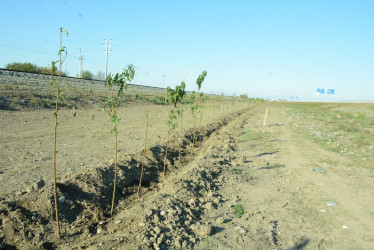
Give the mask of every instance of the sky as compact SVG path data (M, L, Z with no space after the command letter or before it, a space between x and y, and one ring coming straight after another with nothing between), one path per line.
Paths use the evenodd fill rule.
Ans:
M108 61L108 72L117 73L131 63L136 67L136 75L132 83L159 87L176 86L184 80L188 90L196 90L196 79L204 69L208 73L201 90L208 93L231 95L246 94L250 97L293 99L297 97L303 100L352 101L374 101L374 1L350 0L304 0L232 0L205 0L135 1L31 0L0 0L0 20L1 24L0 39L0 67L5 68L9 62L28 62L41 66L48 66L54 60L58 60L60 27L64 27L69 33L68 37L63 37L63 45L67 47L68 54L62 70L73 76L77 76L79 69L79 46L83 56L83 70L89 70L94 74L105 71L105 39L112 39ZM316 95L317 88L335 89L335 95Z

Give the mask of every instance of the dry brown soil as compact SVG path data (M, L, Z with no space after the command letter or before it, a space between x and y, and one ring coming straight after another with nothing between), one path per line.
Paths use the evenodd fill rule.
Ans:
M49 110L6 111L0 109L0 182L2 186L0 190L0 197L4 197L26 189L41 178L50 182L53 174L52 169L53 135L53 111ZM78 109L75 118L72 110L60 110L59 115L57 154L57 174L61 175L69 171L76 171L87 165L94 165L101 164L105 161L112 162L114 155L114 136L110 133L112 126L107 114L99 108L95 109ZM164 143L167 132L167 109L165 105L145 104L141 102L132 102L120 108L118 114L122 119L119 124L118 131L119 142L118 147L120 156L130 153L137 152L144 146L144 138L146 122L145 112L149 112L149 135L148 142L150 146ZM218 107L214 102L209 102L203 106L203 116L197 120L198 125L205 125L210 122L216 121L221 117L232 111L231 107ZM192 118L189 106L185 105L183 130L192 128ZM243 107L239 104L237 108ZM179 133L180 128L176 128Z
M42 131L50 132L52 126L43 122L44 112L28 112L21 120L14 112L2 113L2 117L10 117L1 129L2 137L1 164L7 166L0 175L2 187L10 186L7 197L2 199L0 205L0 244L5 248L40 249L195 249L372 249L374 245L374 174L372 161L365 169L349 156L330 151L319 144L301 135L294 127L294 120L286 112L289 107L276 104L270 104L268 123L263 125L265 105L261 104L217 120L215 114L211 115L210 123L199 129L199 141L195 147L190 142L192 129L184 130L184 143L182 159L178 161L178 134L172 138L166 178L162 175L164 148L164 138L153 137L146 161L146 171L140 195L136 195L141 157L142 134L143 128L134 119L132 130L125 134L135 139L130 144L124 139L121 150L129 151L120 157L118 192L115 212L113 216L109 214L112 186L113 164L105 160L113 149L108 145L111 140L101 136L101 128L79 129L88 125L89 111L85 123L74 122L67 122L71 126L76 123L74 131L62 130L60 160L67 164L60 171L58 188L59 196L66 199L59 203L62 233L61 239L56 238L52 186L47 170L51 167L41 164L50 160L45 148ZM31 122L35 126L33 131L8 136L3 132L22 125L22 119L27 123ZM19 182L26 182L28 190L13 193ZM164 119L165 114L156 106L151 114ZM159 135L163 126L154 125L152 133ZM10 149L12 139L18 141L19 150ZM142 112L143 106L136 106L138 113ZM25 168L12 170L12 165ZM22 171L28 171L27 177L22 175ZM21 165L20 160L30 165ZM88 153L95 148L95 154ZM15 122L11 124L12 114ZM41 176L44 181L37 181ZM87 138L95 138L87 142Z

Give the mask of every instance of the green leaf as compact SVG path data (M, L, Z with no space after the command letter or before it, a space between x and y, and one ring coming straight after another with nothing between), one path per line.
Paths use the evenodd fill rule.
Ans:
M73 109L73 117L76 117L76 110L74 106Z
M61 33L63 30L68 38L68 34L69 34L67 30L65 28L61 27L60 30Z
M106 107L103 109L108 115L114 127L111 132L114 133L116 130L121 118L117 117L116 111L120 105L121 101L123 100L124 94L124 89L127 89L127 84L133 80L135 73L134 65L130 65L126 68L125 68L121 74L117 73L114 76L111 74L108 75L105 81L105 87L108 87L111 93L107 98ZM114 92L113 86L118 87L117 91L116 96L113 96Z
M204 70L199 76L196 81L197 87L198 85L198 90L202 89L201 88L201 86L207 74L207 71Z
M92 115L92 120L96 119L95 118L95 115Z

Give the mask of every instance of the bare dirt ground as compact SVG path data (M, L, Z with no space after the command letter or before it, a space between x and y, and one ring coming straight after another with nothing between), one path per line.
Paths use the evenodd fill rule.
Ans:
M210 216L218 218L222 216L233 221L225 223L222 231L200 242L200 247L207 248L277 249L371 249L374 244L374 216L373 212L374 198L374 183L373 162L369 163L371 168L365 168L358 165L354 159L322 148L319 144L304 138L293 129L294 121L282 108L271 106L269 126L263 126L261 122L263 114L255 112L253 116L249 116L241 132L248 133L241 136L239 131L232 132L232 138L241 138L236 144L236 149L233 157L239 159L245 155L245 162L234 161L231 168L225 168L224 175L228 180L218 192L224 197L228 197L228 203L216 210ZM235 218L232 214L232 205L241 204L245 212L241 218ZM318 172L322 169L323 173Z
M113 216L109 215L113 170L112 162L104 160L110 157L112 149L99 146L104 153L96 153L96 157L85 156L90 150L92 142L84 142L86 138L100 136L99 130L83 133L78 129L66 135L65 148L75 148L71 152L83 150L78 161L75 154L68 157L63 146L59 152L66 163L66 170L61 171L58 185L59 197L65 197L60 203L62 238L58 240L55 234L52 183L46 179L27 182L28 190L16 192L0 200L0 243L4 248L15 249L55 249L209 249L372 249L374 244L374 165L371 159L371 141L364 145L366 149L364 158L334 151L307 137L301 127L309 124L302 124L297 116L291 116L293 105L271 104L267 126L263 126L264 105L254 105L244 111L217 119L212 115L209 123L199 130L199 144L195 147L190 143L191 129L185 130L183 155L181 162L177 160L179 142L176 135L172 140L166 179L161 174L164 152L164 139L153 138L146 162L146 172L140 196L136 196L142 139L141 133L131 132L131 136L140 138L129 145L125 140L122 149L133 153L123 153L120 162L120 178L115 212ZM32 133L19 135L18 141L24 140L29 143L14 153L9 153L10 144L2 143L1 160L10 167L1 174L1 185L16 186L21 170L4 178L3 175L24 157L32 169L44 160L37 158L44 154L43 143L34 139L42 136L35 126L35 137L28 140ZM97 138L104 145L108 145L111 139ZM36 121L40 113L25 118ZM49 166L44 166L43 171L34 170L27 173L48 171ZM6 142L17 138L1 137ZM159 132L162 126L152 128ZM324 132L321 125L318 130Z
M53 111L49 110L5 111L0 109L0 183L5 183L0 190L0 197L4 197L26 189L41 178L47 181L51 180L53 174L50 170L52 166L53 134ZM60 110L59 117L57 156L58 175L71 171L76 171L87 165L96 165L105 161L113 161L114 153L114 136L110 134L111 123L107 115L98 108L77 109L77 116L73 118L73 110ZM165 105L145 104L141 102L132 102L119 109L119 115L122 119L119 125L119 154L122 155L140 151L144 146L146 120L145 111L149 111L149 145L164 144L167 131L167 109ZM204 115L198 119L198 124L202 125L216 121L227 113L232 112L231 107L217 109L217 105L213 102L205 105L203 109ZM183 130L192 128L192 117L187 104L185 110ZM240 105L236 108L245 107ZM180 128L176 128L178 133Z

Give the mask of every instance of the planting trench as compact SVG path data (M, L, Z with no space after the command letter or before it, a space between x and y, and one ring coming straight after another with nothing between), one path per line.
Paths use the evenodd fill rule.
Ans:
M136 195L140 174L142 151L127 155L120 159L115 209L113 218L109 215L113 185L113 161L103 166L88 166L77 172L69 172L58 181L59 212L62 238L57 240L55 229L53 187L40 180L23 192L13 198L0 200L0 244L8 248L38 248L42 249L61 248L74 248L78 249L94 246L105 248L119 247L138 248L192 248L203 237L211 234L215 229L209 224L199 224L203 211L215 207L221 202L221 198L213 191L217 189L217 179L222 181L220 166L231 163L230 152L235 150L232 139L209 142L229 124L236 123L242 113L247 111L242 111L226 117L219 122L210 124L197 131L198 142L196 146L191 145L192 129L188 130L183 137L182 161L178 161L180 140L177 133L172 136L168 155L167 176L165 180L162 175L165 145L158 144L150 148L147 154L140 198ZM226 157L216 157L219 165L212 168L201 165L208 152L220 150L220 155L227 153Z

